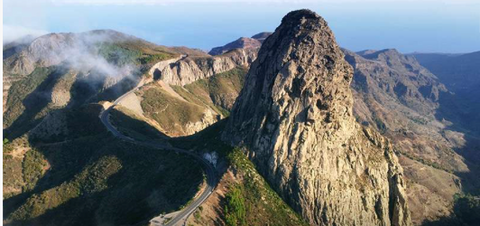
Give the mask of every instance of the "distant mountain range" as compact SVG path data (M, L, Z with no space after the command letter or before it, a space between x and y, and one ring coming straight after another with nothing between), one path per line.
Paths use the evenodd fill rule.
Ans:
M262 43L268 36L272 34L271 32L262 32L255 35L250 38L244 37L242 37L232 42L220 47L216 47L212 49L209 53L211 55L219 55L227 52L234 49L255 49L260 48L260 47Z
M161 213L171 213L187 204L203 186L202 168L188 156L138 146L114 138L105 129L97 116L115 100L134 87L139 87L112 109L109 119L122 134L142 142L153 141L190 150L201 155L219 155L217 172L220 176L216 190L188 220L188 224L199 225L229 224L232 219L254 225L358 225L362 224L381 225L437 225L448 221L472 225L457 212L458 194L476 194L479 188L480 106L480 52L465 54L401 54L396 49L353 51L339 48L324 20L314 12L303 10L289 13L275 33L263 32L249 38L243 37L205 53L194 48L161 46L114 30L98 30L80 33L54 33L35 38L29 37L4 45L4 137L9 140L4 142L4 225L51 224L55 225L146 224Z

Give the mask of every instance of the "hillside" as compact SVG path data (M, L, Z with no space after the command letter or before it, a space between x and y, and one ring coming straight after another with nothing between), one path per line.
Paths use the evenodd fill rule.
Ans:
M251 38L246 37L242 37L238 39L223 46L212 48L212 50L208 52L211 55L220 55L235 49L259 49L264 40L272 33L269 32L263 32L252 36Z
M38 124L48 113L56 109L75 108L87 103L92 103L104 100L112 100L136 84L140 79L143 73L155 62L174 57L178 54L170 51L163 47L117 32L109 30L98 30L84 33L64 33L44 35L34 40L20 51L12 55L4 60L4 83L8 84L4 90L4 123L3 127L7 138L12 139L21 136Z
M152 218L181 209L203 188L205 176L198 162L187 156L173 152L144 147L120 140L107 133L98 116L112 101L135 86L141 87L119 103L110 113L113 125L121 132L139 141L155 141L167 144L173 142L171 137L189 135L201 130L225 117L242 87L246 69L255 57L256 52L240 50L214 57L197 50L184 47L162 47L115 31L94 31L78 34L52 34L40 37L31 43L3 54L12 54L4 61L6 108L4 115L4 130L8 139L4 140L4 225L146 225ZM276 205L283 205L281 211L290 211L286 218L298 223L298 218L281 199L270 193L266 200L275 200ZM65 50L69 53L79 48L86 51L77 57L65 58ZM179 72L178 80L169 80L168 74ZM267 184L261 183L255 187L262 191ZM251 205L257 206L259 200L250 200ZM91 58L92 62L82 62Z
M441 82L445 84L448 89L453 92L453 95L445 95L441 101L445 107L439 110L439 117L445 117L452 121L457 125L456 130L468 129L470 133L474 133L477 138L480 136L478 129L480 125L479 122L480 119L477 113L480 109L480 104L477 99L480 94L478 87L480 86L480 67L478 62L480 62L480 52L472 52L474 53L462 54L412 54L421 64L436 75ZM450 109L458 109L454 113Z
M104 133L61 143L39 145L27 145L20 149L13 143L4 147L11 148L12 152L5 152L3 156L5 167L4 193L10 191L15 193L5 193L4 208L4 224L9 225L44 225L48 224L59 225L102 225L106 224L115 225L145 225L155 216L161 213L171 212L180 208L184 205L196 194L203 182L202 172L197 162L188 157L165 151L138 146L115 139Z
M354 77L352 85L355 100L354 107L354 112L359 122L373 127L392 140L396 150L402 154L399 159L401 164L404 168L407 181L407 191L409 199L409 205L412 210L412 218L415 224L419 224L426 219L433 219L450 214L454 194L460 192L462 187L461 178L454 174L468 172L470 167L459 151L464 145L463 134L448 128L452 123L436 116L441 105L440 98L448 93L447 87L438 81L437 77L419 64L414 57L401 55L398 51L390 49L377 51L372 50L356 53L344 50L347 60L354 68Z

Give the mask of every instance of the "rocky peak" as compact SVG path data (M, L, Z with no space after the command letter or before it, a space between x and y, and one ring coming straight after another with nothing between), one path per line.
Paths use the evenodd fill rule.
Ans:
M261 46L261 42L259 40L251 38L243 37L240 38L223 46L214 48L208 53L211 55L219 55L235 49L256 49L260 47Z
M262 174L282 197L312 225L411 225L406 201L403 172L388 140L372 130L364 129L356 123L352 112L353 100L349 86L352 79L352 68L344 59L344 55L336 43L334 36L324 19L310 10L298 10L287 14L273 34L263 43L257 59L252 65L246 79L245 84L233 108L222 138L234 145L243 147Z
M272 34L272 32L263 32L259 33L255 35L254 35L250 38L255 39L263 43L263 42L266 38Z

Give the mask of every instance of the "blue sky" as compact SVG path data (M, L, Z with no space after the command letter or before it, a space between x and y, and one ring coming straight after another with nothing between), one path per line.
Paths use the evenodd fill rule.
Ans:
M77 32L95 29L113 29L137 36L158 44L173 46L186 46L208 50L213 47L225 44L243 36L250 36L262 31L273 31L279 24L283 16L289 11L302 8L313 9L327 20L341 46L353 50L395 48L405 53L414 52L452 52L456 53L480 51L480 0L366 0L362 1L350 0L298 0L294 1L280 0L170 0L4 0L4 39L8 40L26 33L40 34L47 32Z

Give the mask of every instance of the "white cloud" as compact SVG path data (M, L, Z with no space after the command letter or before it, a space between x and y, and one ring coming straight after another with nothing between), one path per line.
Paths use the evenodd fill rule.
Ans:
M3 27L3 43L7 43L24 37L30 35L36 37L49 33L47 31L31 28L13 25L4 24Z

